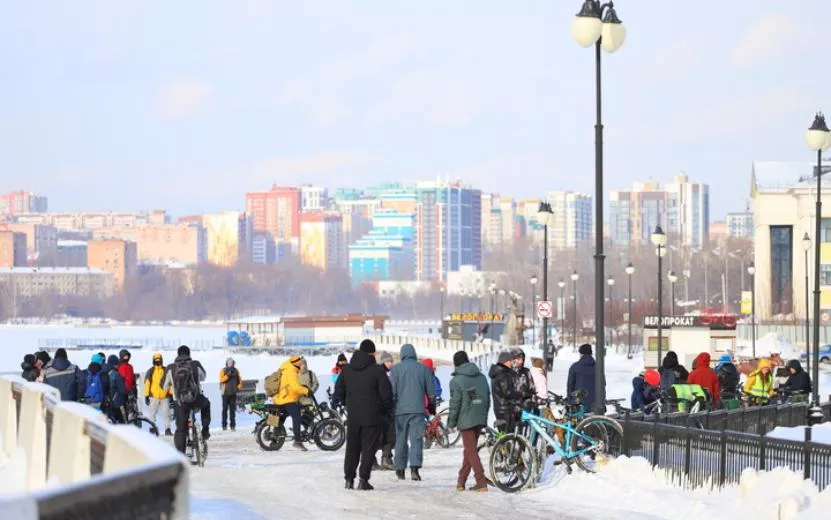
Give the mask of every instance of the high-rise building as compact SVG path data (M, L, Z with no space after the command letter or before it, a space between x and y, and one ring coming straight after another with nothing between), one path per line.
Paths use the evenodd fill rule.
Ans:
M301 212L314 211L320 211L328 209L328 188L309 185L304 185L300 187L301 199Z
M202 215L202 225L205 231L206 257L207 261L213 264L221 266L232 266L244 259L250 259L253 233L250 220L245 213L236 211L227 211L222 213L208 214Z
M300 239L301 192L299 188L273 186L270 192L246 192L246 211L252 222L253 231L262 231L270 233L276 245L290 244L294 252L298 250Z
M300 258L303 263L315 266L325 271L331 269L346 267L346 245L343 239L343 228L341 216L334 212L306 212L301 215L300 230Z
M373 217L373 227L367 234L355 243L349 246L349 270L353 285L357 286L363 282L392 280L405 281L415 279L415 256L413 248L414 224L414 215L399 213L393 210L379 210Z
M9 230L4 231L0 231L0 267L21 267L27 265L27 239L26 234Z
M444 280L448 271L456 271L463 265L471 265L481 270L482 251L481 232L481 191L462 186L460 182L420 182L416 188L417 201L416 214L416 273L419 281Z
M42 213L47 211L48 207L48 201L46 196L42 196L26 191L15 191L0 195L0 215L6 215L13 216L30 213Z
M137 226L100 228L93 231L93 237L97 239L117 239L134 242L137 249L138 261L143 264L182 264L186 266L196 265L206 260L207 253L206 248L205 231L201 223L194 225L190 225L182 223L174 224L149 224Z
M748 211L749 212L738 212L728 213L726 219L727 232L729 236L733 237L752 238L754 233L753 224L753 213Z
M517 206L517 218L518 222L519 236L526 237L536 242L541 242L543 237L541 230L542 226L537 223L537 214L541 200L536 198L530 198L518 201Z
M380 202L380 208L388 210L393 210L403 214L414 214L417 202L416 191L412 188L403 188L399 186L394 188L382 189L377 190L375 195Z
M91 269L99 269L112 274L113 288L119 292L123 291L127 278L136 272L137 266L137 249L135 243L123 240L114 239L90 240L87 245L87 267Z
M548 226L549 242L549 248L563 250L576 248L579 244L592 240L592 199L590 195L569 191L552 191L547 193L547 199L551 206L554 217Z
M22 233L26 236L28 262L32 264L46 266L55 264L57 250L58 232L54 226L49 225L27 224L0 224L0 230L4 230Z
M254 231L252 238L252 263L259 264L270 265L276 263L277 259L275 244L273 238L269 233L262 231Z
M163 210L158 210L150 212L66 212L26 213L15 216L14 221L19 224L27 224L50 225L56 227L59 231L88 230L110 227L131 227L149 224L163 224L169 222L169 218Z
M707 184L690 182L686 175L680 174L663 189L654 181L634 183L632 190L612 191L609 198L609 236L614 243L622 245L633 243L644 244L649 243L650 237L659 224L673 243L698 248L706 247L709 240L709 188Z

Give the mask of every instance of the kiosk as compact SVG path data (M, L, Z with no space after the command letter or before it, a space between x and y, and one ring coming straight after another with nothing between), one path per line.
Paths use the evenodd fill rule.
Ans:
M663 316L661 321L662 337L662 357L670 349L677 354L680 363L691 371L694 358L702 352L709 352L714 363L722 354L735 352L736 342L736 317L732 315L714 315L678 316ZM658 368L662 360L658 359L658 345L657 336L658 316L644 316L643 328L644 362L645 368Z
M490 339L496 342L500 341L505 328L505 324L503 315L498 313L456 313L451 315L442 322L442 333L441 335L443 339L468 341L480 341L484 339Z

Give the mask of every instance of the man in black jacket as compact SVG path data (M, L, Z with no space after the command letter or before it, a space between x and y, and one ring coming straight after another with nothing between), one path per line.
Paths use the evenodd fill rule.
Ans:
M373 490L369 482L375 455L379 447L383 429L386 424L386 418L392 408L392 387L384 369L375 362L375 344L370 340L363 340L360 345L359 350L354 353L348 365L344 366L335 386L335 396L345 404L347 409L347 435L344 465L345 485L346 489L353 489L357 469L360 461L358 490Z
M499 354L497 363L492 366L489 372L494 414L497 420L506 422L505 431L509 433L513 432L517 413L520 408L522 396L517 389L517 374L513 369L513 354L509 351L504 351Z
M579 348L580 359L574 363L569 369L567 380L567 392L569 399L574 391L585 391L585 396L582 401L586 411L591 411L595 401L595 361L592 355L592 349L590 344L583 344Z
M795 359L788 362L786 366L790 375L785 384L785 391L789 396L793 395L808 396L812 391L812 383L809 375L806 373L798 360Z

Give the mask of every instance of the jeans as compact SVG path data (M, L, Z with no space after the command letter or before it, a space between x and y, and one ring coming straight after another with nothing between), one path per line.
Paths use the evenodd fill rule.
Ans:
M344 464L344 474L346 479L353 480L360 461L359 477L363 480L369 481L373 464L380 440L383 426L366 426L348 425L347 430L346 446Z
M460 485L464 485L471 471L473 471L476 484L480 485L486 482L484 471L477 449L477 444L481 431L481 427L471 428L460 432L463 445L463 462L458 475L458 481Z
M225 429L228 425L228 416L230 411L230 426L233 430L236 425L236 401L237 397L236 393L231 395L222 395L222 428Z
M167 398L159 399L151 398L147 413L149 419L158 425L156 418L160 410L161 412L165 431L170 429L169 403Z
M286 411L291 418L294 442L302 442L302 432L301 428L302 424L301 411L301 407L299 403L288 403L286 404L280 405L280 409Z
M210 418L210 402L205 396L200 394L193 403L181 403L177 405L176 424L176 430L174 436L174 442L176 449L182 453L185 453L188 423L191 410L200 410L202 428L203 436L209 432Z
M395 451L395 460L394 462L396 470L404 470L408 465L413 468L421 468L423 460L423 448L424 436L426 425L425 415L422 412L417 414L402 414L395 417L396 436Z

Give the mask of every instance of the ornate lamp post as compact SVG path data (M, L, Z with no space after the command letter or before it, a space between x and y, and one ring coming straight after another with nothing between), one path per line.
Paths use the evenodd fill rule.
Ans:
M756 356L756 334L755 311L755 274L756 270L754 261L746 269L751 278L750 280L751 286L751 316L752 338L752 352L754 359Z
M635 271L633 264L629 262L625 269L628 279L628 320L627 318L628 326L628 337L627 358L632 359L631 349L632 345L632 276Z
M658 269L657 273L658 287L657 305L658 309L657 340L657 361L656 366L660 366L662 359L662 333L663 303L662 292L663 288L662 277L662 260L666 253L666 236L659 225L655 230L651 236L651 241L656 248L656 254L658 258Z
M532 330L533 344L536 345L536 311L535 307L536 303L536 286L538 279L536 275L532 275L530 278L530 283L532 288L531 317L533 325ZM547 354L546 349L546 345L543 348L544 355Z
M824 115L820 112L815 115L813 123L806 133L806 142L809 148L816 152L817 162L816 172L817 188L815 219L815 235L817 242L814 248L814 271L813 346L813 372L812 376L813 388L813 407L819 407L819 366L820 318L820 267L821 221L822 217L821 204L822 155L823 151L831 147L831 133L827 127Z
M667 275L668 279L670 283L671 291L671 316L675 316L675 297L674 293L675 283L677 282L678 278L674 271L670 270Z
M810 337L809 303L809 280L808 253L811 247L811 239L807 231L803 235L802 243L804 251L805 279L805 311L806 333L805 340L806 344L805 348L806 354L806 369L807 373L811 374Z
M541 202L538 209L537 216L537 221L543 225L544 238L543 239L543 266L542 273L543 277L542 282L542 299L547 302L548 298L548 226L552 223L554 216L550 203L546 202ZM542 330L543 354L546 367L548 367L550 354L548 351L548 318L543 317Z
M599 0L585 0L581 9L572 23L572 34L579 45L583 47L595 46L596 92L595 155L595 269L596 311L596 343L598 380L605 382L604 312L604 264L605 258L603 246L604 232L603 205L603 139L601 77L601 48L608 53L613 53L621 47L626 37L626 30L617 15L612 1L603 3ZM605 413L605 383L595 398L597 413Z

